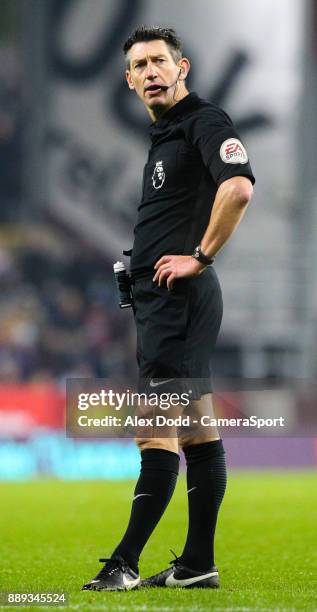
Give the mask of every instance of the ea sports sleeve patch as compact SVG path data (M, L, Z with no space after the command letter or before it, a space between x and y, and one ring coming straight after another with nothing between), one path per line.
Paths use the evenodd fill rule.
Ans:
M255 181L249 161L247 150L231 120L225 112L218 108L210 105L210 108L206 108L202 111L197 113L193 120L191 132L191 140L195 147L199 150L204 164L208 169L217 187L224 181L235 176L244 176L250 179L253 184Z
M220 148L220 156L223 162L229 164L245 164L249 161L247 152L245 148L239 139L235 138L230 138L225 140L222 144Z

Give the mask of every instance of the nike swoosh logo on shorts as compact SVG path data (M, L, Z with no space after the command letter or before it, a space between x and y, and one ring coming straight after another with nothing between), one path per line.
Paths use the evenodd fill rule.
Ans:
M186 491L188 492L186 493L189 493L198 488L196 487L198 486L195 486L190 489Z
M150 385L151 387L155 387L169 382L175 379L173 378L169 378L171 379L166 379L162 381L156 382L154 382L151 378Z
M165 584L167 586L188 586L200 581L214 576L218 576L218 572L211 572L206 574L190 578L184 579L175 579L173 573L169 575L166 579Z

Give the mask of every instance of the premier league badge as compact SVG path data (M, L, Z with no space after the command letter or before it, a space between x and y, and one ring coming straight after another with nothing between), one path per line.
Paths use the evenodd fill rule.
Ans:
M154 189L159 189L163 186L165 179L165 174L163 166L163 162L162 160L157 162L156 163L152 177L152 181Z

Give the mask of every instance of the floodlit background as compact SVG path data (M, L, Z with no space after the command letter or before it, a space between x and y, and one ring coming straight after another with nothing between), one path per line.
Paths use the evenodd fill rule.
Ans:
M188 88L225 109L232 117L247 146L257 180L254 199L239 230L217 259L216 266L224 291L225 315L214 360L214 375L221 391L234 379L236 388L250 380L256 382L257 394L240 395L239 401L247 415L274 406L291 420L293 438L226 440L228 458L231 466L313 466L316 462L314 416L316 411L317 333L317 194L316 152L317 132L317 13L315 0L218 1L199 0L195 2L139 0L0 0L0 478L12 480L51 475L63 478L133 478L138 470L138 452L132 444L73 441L64 437L65 380L70 377L110 377L117 374L129 380L136 376L134 327L132 313L118 310L111 263L122 258L122 249L130 249L148 143L148 115L125 84L121 45L138 23L175 26L184 42L184 51L192 63ZM300 437L309 428L310 438Z

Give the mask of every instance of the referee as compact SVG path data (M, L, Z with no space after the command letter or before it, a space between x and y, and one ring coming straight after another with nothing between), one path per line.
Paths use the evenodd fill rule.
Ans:
M123 47L127 64L126 75L128 86L143 102L152 120L150 134L152 143L144 170L142 198L139 208L131 260L137 333L137 356L141 379L149 382L150 386L166 390L170 381L180 379L193 379L199 383L191 408L195 414L212 414L211 354L219 332L222 318L222 299L219 281L212 265L214 258L240 223L252 196L254 179L246 150L229 117L224 111L187 90L186 78L190 69L189 59L183 57L181 42L173 29L141 26L131 35ZM83 590L128 590L139 586L215 588L219 586L219 575L214 563L214 537L218 512L226 488L226 471L223 445L216 429L211 429L206 437L197 433L163 438L140 438L136 440L141 452L141 471L135 490L129 522L125 534L109 559L100 559L105 564L95 578L83 586ZM138 567L140 554L172 497L179 469L179 446L184 450L187 468L188 512L188 533L182 553L170 563L170 567L141 582Z

